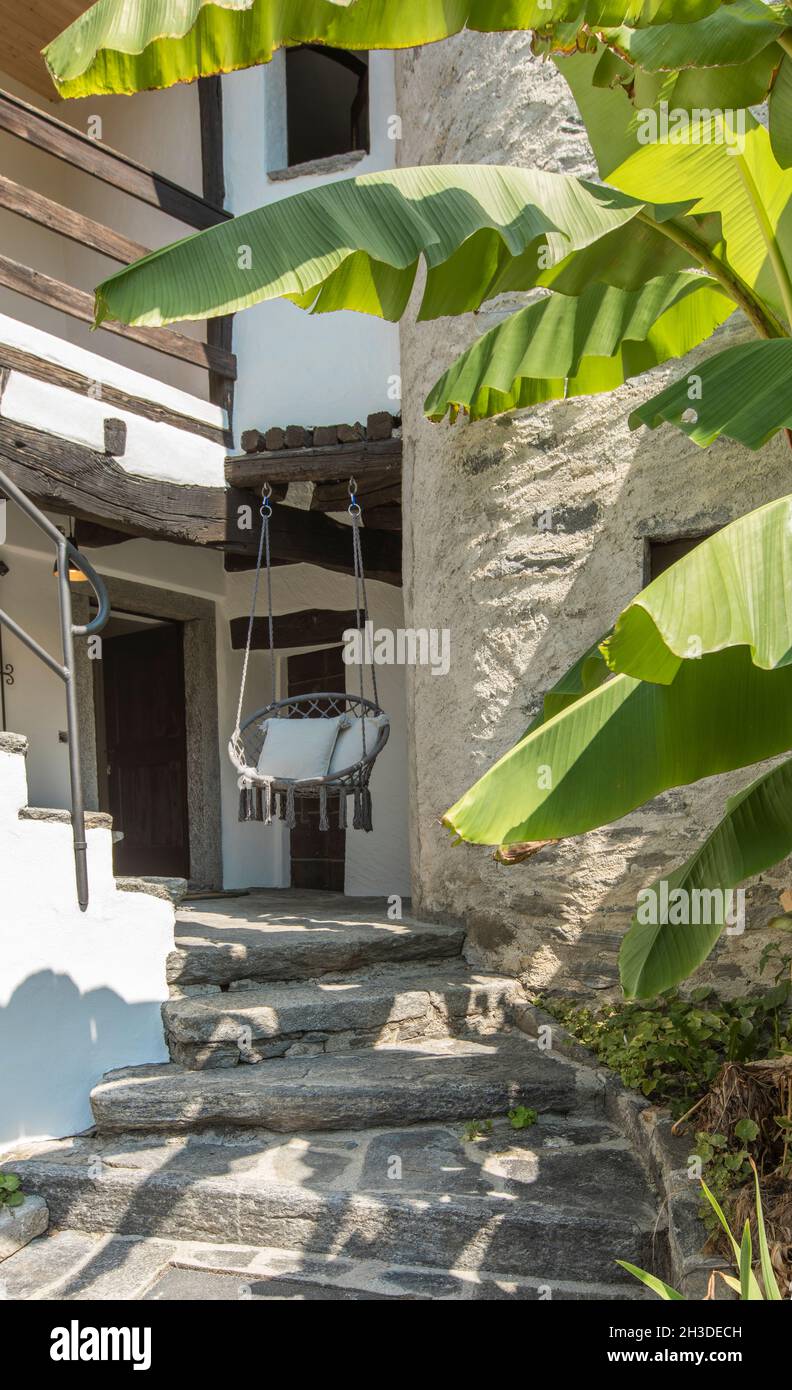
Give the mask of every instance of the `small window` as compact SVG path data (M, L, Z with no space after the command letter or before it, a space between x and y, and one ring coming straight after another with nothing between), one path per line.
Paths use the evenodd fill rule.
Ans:
M286 50L287 129L288 133L288 165L293 166L350 152L369 151L368 54L350 52L318 45L307 45Z
M701 534L664 541L656 540L649 540L648 547L647 582L651 582L699 545L704 540L713 534L719 527Z

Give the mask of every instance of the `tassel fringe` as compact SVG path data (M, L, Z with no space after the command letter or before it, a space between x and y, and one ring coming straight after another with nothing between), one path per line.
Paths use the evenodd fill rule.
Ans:
M326 784L321 784L319 791L319 831L329 831L328 808L328 801L327 788Z

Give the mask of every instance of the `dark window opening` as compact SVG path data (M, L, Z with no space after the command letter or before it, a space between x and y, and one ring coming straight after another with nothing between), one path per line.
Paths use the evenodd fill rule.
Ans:
M286 50L287 131L288 135L288 165L292 166L348 152L369 151L368 55L316 45L307 45Z
M648 545L646 582L651 582L699 545L703 541L713 535L718 527L700 534L668 540L649 540Z

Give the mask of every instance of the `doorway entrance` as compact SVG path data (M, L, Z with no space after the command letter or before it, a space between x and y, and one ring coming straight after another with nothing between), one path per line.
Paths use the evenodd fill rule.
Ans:
M124 835L114 846L114 871L121 875L190 877L183 624L114 611L103 634L102 660L94 663L99 804L113 816L113 826Z
M297 823L290 835L291 859L291 887L305 889L323 889L343 893L345 885L345 860L346 832L333 823L338 818L333 815L335 798L330 798L330 830L320 832L318 799L297 798ZM287 663L288 693L290 697L299 694L344 691L346 687L346 668L342 659L341 646L290 656Z

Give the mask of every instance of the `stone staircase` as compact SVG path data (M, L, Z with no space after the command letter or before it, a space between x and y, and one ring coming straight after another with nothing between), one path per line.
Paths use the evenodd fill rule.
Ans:
M655 1197L626 1139L607 1116L605 1083L597 1072L539 1048L517 1025L525 996L516 980L478 973L462 959L463 932L456 927L387 918L379 904L332 895L269 893L183 905L167 970L172 993L162 1010L171 1063L123 1068L105 1075L91 1095L96 1131L77 1138L22 1147L9 1161L27 1189L47 1197L56 1235L34 1242L0 1267L7 1297L96 1298L499 1298L626 1299L642 1295L615 1263L618 1256L662 1272L665 1246ZM506 1112L518 1106L532 1107L540 1117L530 1128L513 1129Z

